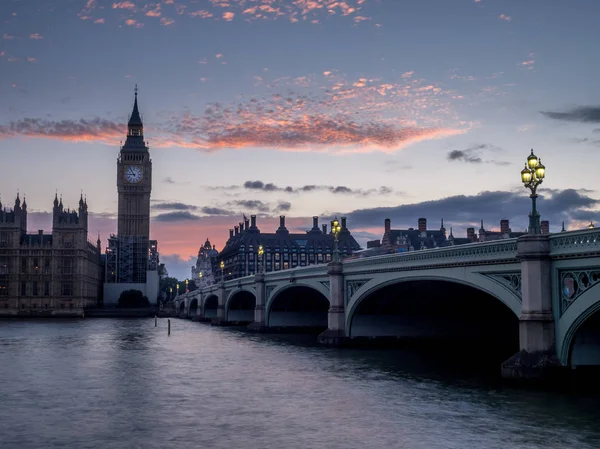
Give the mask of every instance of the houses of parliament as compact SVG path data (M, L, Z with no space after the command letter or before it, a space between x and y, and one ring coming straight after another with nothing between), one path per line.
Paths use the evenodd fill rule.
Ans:
M158 295L158 259L157 242L150 240L150 198L152 174L152 164L143 135L143 124L139 113L136 88L134 106L129 120L126 143L121 147L117 165L118 217L118 233L110 236L105 255L101 254L101 243L99 237L96 242L91 242L88 233L88 201L81 195L77 208L67 208L55 193L52 210L52 231L49 235L42 230L32 233L28 232L26 199L17 195L11 208L0 203L0 315L19 316L82 316L85 308L96 307L101 299L106 304L115 304L121 292L130 289L140 289L153 303Z

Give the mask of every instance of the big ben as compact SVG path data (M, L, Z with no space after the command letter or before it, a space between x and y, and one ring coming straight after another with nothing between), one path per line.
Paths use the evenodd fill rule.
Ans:
M146 272L148 265L150 214L150 201L152 182L152 163L146 142L144 141L143 124L138 108L138 94L136 85L133 110L128 123L128 129L126 141L121 148L117 163L118 217L118 226L119 250L121 262L119 269L122 278L128 278L129 282L145 282Z

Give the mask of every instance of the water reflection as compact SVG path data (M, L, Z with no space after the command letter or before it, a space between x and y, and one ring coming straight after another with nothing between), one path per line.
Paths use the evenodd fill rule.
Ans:
M581 397L508 389L493 381L485 372L475 375L453 358L426 356L415 351L337 350L317 347L312 336L274 336L252 335L174 319L171 338L166 335L166 319L154 329L154 319L122 320L79 320L75 321L0 322L0 426L0 448L68 447L73 448L175 447L182 448L374 448L434 449L439 448L600 448L600 429L597 424L600 413L594 400Z

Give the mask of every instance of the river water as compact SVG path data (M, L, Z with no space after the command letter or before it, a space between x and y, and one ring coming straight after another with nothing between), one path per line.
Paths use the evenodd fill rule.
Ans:
M431 370L422 357L397 351L337 350L307 344L300 338L255 335L172 318L172 335L167 337L167 319L160 319L155 329L153 319L87 319L52 321L0 321L0 448L120 448L343 449L423 449L514 448L575 449L600 448L600 399L509 389L483 377L464 378L451 369L445 372Z

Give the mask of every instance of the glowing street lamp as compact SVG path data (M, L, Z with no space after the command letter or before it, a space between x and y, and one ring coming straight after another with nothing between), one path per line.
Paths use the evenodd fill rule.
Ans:
M173 288L171 287L169 287L169 299L172 299L173 297L172 292L173 294Z
M186 290L185 288L187 294L189 291L188 285L189 281L187 278L185 281Z
M332 230L334 237L334 248L333 261L335 262L339 262L340 260L338 244L338 237L341 231L341 227L337 218L337 216L332 223Z
M221 280L224 281L224 269L225 265L223 260L221 260L220 263L221 276Z
M541 162L541 160L534 154L532 149L524 168L521 172L521 179L525 187L530 189L531 193L530 197L532 200L532 210L529 216L529 227L528 232L531 234L541 234L540 217L536 207L537 188L543 181L545 177L545 167Z
M176 296L179 296L179 282L176 286Z
M264 249L262 245L259 245L258 250L258 272L261 273L263 272L263 267L262 260L263 262Z

